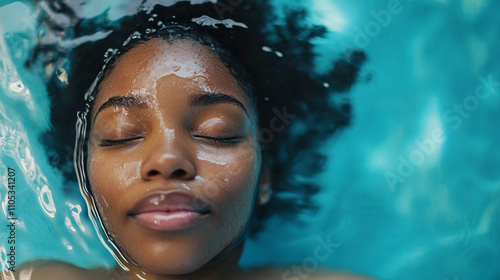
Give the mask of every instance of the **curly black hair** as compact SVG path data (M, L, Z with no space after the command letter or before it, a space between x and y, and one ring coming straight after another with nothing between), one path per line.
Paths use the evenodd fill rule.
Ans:
M27 65L32 66L40 62L47 72L47 87L51 101L51 116L52 128L41 136L41 141L46 147L52 165L59 167L68 181L76 181L73 165L72 151L75 141L76 112L82 110L85 103L83 97L102 68L105 54L117 50L122 51L133 44L123 45L134 32L142 34L155 34L166 26L185 26L197 30L196 34L206 34L220 45L218 52L242 84L251 87L252 97L257 107L261 140L264 157L271 169L273 195L268 204L257 208L250 230L251 236L259 232L268 218L273 214L278 214L289 220L296 220L297 215L306 211L314 211L318 208L312 197L321 189L311 178L322 171L326 158L319 150L320 144L349 123L351 118L351 104L347 102L338 103L333 96L345 94L359 78L361 68L366 59L365 52L352 49L347 56L339 54L326 73L318 73L315 69L315 54L312 40L327 35L326 27L310 23L306 8L295 8L287 10L285 18L278 23L271 1L261 0L217 1L194 5L184 2L164 6L146 7L143 0L142 10L114 21L108 19L107 11L100 15L89 19L78 18L75 11L62 0L42 1L46 8L40 12L39 22L64 38L81 38L99 32L104 38L100 40L69 44L40 42ZM271 123L272 118L280 117L280 113L294 115L293 119L286 120L285 125L277 130ZM54 19L54 14L63 15L69 19L64 27Z

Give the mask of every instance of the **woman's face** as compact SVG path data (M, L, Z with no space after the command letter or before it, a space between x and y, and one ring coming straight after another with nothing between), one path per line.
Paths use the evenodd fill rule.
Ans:
M222 251L241 235L250 217L254 195L258 187L261 164L261 157L257 139L256 116L247 95L216 53L211 48L188 39L170 41L153 39L136 46L120 57L113 69L101 85L90 116L91 127L87 168L92 191L105 226L118 246L147 271L162 274L182 274L197 270Z

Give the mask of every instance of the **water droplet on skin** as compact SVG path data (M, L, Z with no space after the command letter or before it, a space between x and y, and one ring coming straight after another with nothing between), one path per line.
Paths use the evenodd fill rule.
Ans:
M281 52L277 51L274 53L279 57L283 57L283 54Z
M156 24L159 26L163 26L163 22L161 21L160 21Z
M269 101L269 97L265 97L265 101Z
M327 88L329 87L329 84L325 82L323 85L326 89Z
M151 29L147 28L149 29L146 29L146 33L148 34L151 33Z
M272 49L270 47L264 46L262 48L263 51L268 52L272 52Z
M152 14L152 17L157 17L157 14Z
M152 17L148 19L149 22L153 22L154 21L154 17L153 19Z

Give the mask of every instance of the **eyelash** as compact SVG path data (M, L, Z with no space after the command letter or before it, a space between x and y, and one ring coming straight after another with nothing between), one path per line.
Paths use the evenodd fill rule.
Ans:
M241 137L237 137L219 138L207 136L200 136L196 135L193 137L202 138L206 140L218 143L231 144L233 144L241 142ZM135 140L142 139L142 137L138 138L134 138L118 140L104 140L99 143L98 146L103 147L107 147L125 144Z
M142 137L137 137L135 138L126 139L118 140L104 140L99 143L98 146L102 147L106 147L120 145L128 143L135 140L142 139Z
M194 137L202 138L206 140L218 143L231 144L233 144L241 142L241 137L235 137L221 138L206 136L196 136Z

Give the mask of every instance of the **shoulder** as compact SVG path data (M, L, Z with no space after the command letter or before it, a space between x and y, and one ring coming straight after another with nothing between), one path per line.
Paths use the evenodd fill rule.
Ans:
M36 260L21 264L18 269L16 269L15 275L19 277L19 279L25 279L21 276L30 276L26 279L35 280L63 279L72 280L84 280L93 279L98 280L105 279L109 279L107 270L103 268L99 269L85 269L66 262L51 260Z
M327 268L322 268L317 271L310 273L296 269L297 266L292 266L288 267L274 266L271 265L253 269L251 275L251 279L276 280L274 279L287 280L299 280L303 279L314 280L376 280L373 278L350 273L331 270Z

